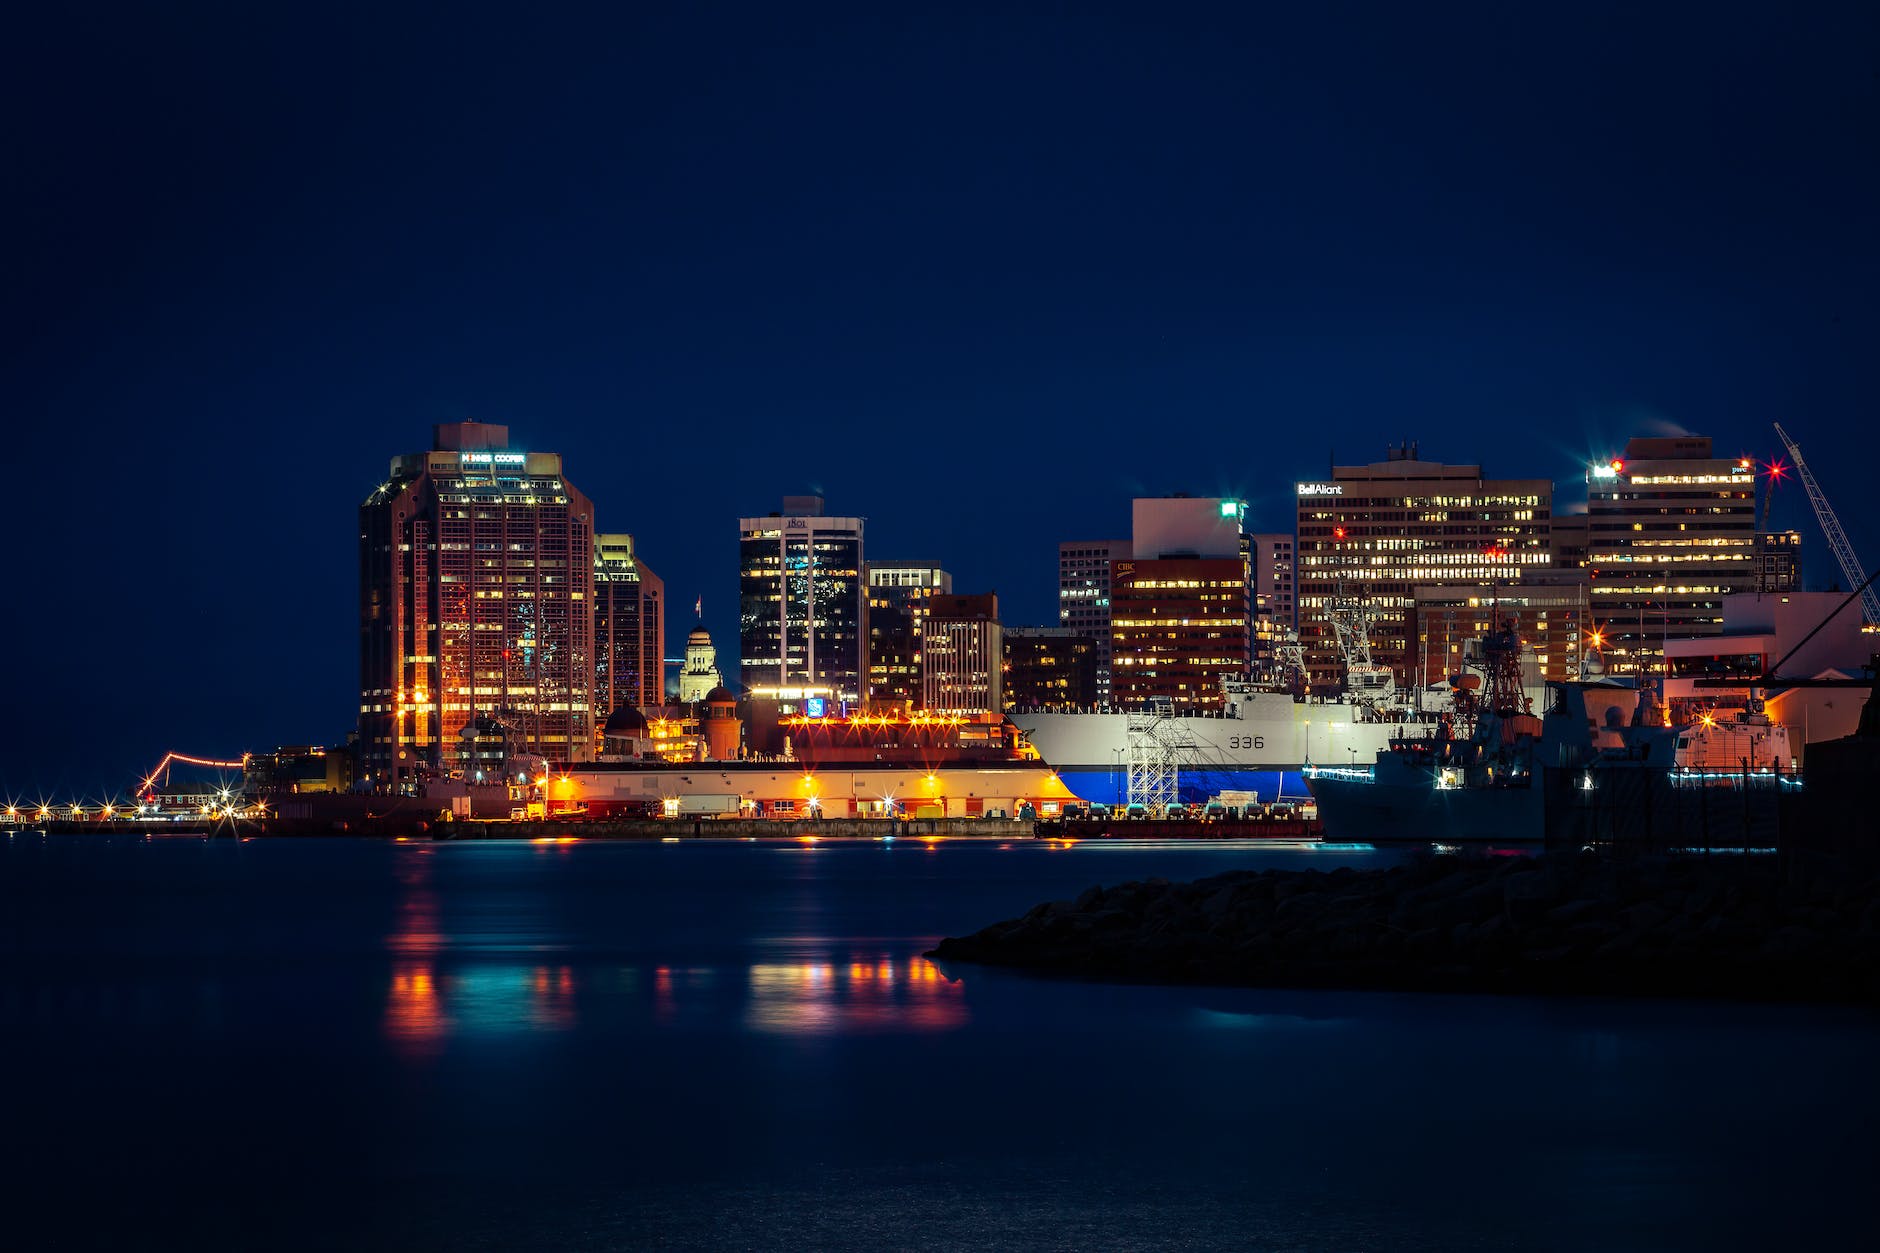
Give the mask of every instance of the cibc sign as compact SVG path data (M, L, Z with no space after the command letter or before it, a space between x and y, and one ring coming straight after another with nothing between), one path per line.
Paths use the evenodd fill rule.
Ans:
M1298 482L1296 486L1297 496L1305 497L1340 496L1343 490L1343 484L1319 482Z

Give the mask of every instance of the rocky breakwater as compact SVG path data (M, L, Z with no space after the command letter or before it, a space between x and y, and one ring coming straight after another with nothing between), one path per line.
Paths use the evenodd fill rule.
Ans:
M1537 857L1431 857L1383 870L1233 872L1185 884L1156 879L1088 890L1074 901L1052 902L966 937L945 939L928 955L940 962L983 963L1097 978L1203 984L1826 1000L1880 1003L1880 878L1825 867L1809 873L1771 859L1670 857L1618 860L1586 853L1560 853Z

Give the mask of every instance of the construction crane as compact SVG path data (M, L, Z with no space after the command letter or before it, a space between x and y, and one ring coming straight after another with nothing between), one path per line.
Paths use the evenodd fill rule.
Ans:
M1798 446L1778 422L1774 428L1788 452L1794 467L1803 484L1824 535L1849 586L1858 589L1863 615L1868 625L1880 627L1880 593L1876 593L1864 569L1825 495L1806 463Z

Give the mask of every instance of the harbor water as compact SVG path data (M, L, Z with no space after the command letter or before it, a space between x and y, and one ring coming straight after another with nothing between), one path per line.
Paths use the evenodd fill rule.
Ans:
M804 1248L1635 1249L1849 1247L1867 1243L1880 1018L1853 1008L1114 986L928 963L931 944L1095 884L1273 866L1386 865L1398 852L1113 842L394 842L0 836L0 1058L6 1078L5 1179L12 1247L485 1249Z

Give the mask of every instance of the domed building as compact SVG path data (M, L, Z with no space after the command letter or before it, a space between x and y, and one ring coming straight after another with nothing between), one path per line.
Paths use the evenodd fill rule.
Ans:
M722 678L716 663L716 651L707 630L701 625L692 630L687 640L684 663L678 678L680 704L691 705L703 701L713 689L722 687Z
M638 757L644 750L644 741L650 738L649 722L639 709L631 705L622 705L614 710L607 719L602 732L602 755L608 757Z

